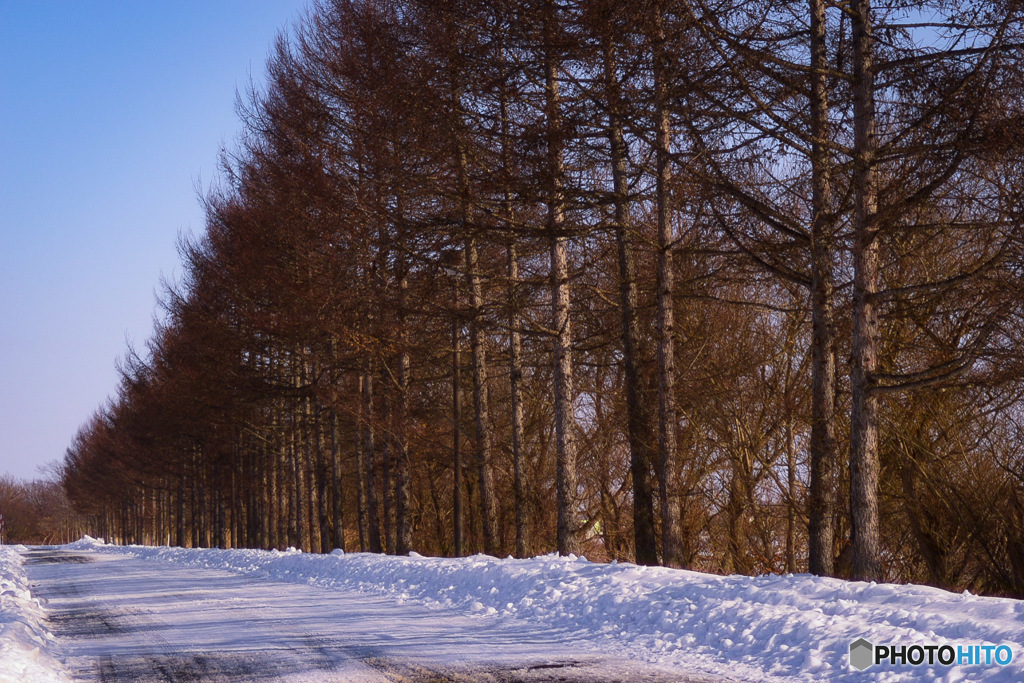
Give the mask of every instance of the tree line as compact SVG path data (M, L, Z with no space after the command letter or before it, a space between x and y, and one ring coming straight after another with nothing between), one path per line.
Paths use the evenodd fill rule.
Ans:
M0 545L12 543L37 544L57 544L73 542L82 536L80 520L65 494L58 472L47 471L44 477L31 481L21 481L8 475L0 476Z
M869 580L903 580L1006 594L1024 595L1024 531L1022 217L1024 206L1024 6L1021 2L658 0L319 0L275 42L264 85L239 97L244 131L224 156L219 181L205 194L206 230L181 242L183 277L163 289L161 317L146 348L125 353L117 394L80 429L62 464L64 489L92 533L124 541L183 545L529 556L546 551L733 573L804 572Z

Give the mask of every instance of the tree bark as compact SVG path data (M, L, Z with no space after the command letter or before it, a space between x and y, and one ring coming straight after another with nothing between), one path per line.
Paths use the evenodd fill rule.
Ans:
M670 190L672 171L670 156L671 134L666 77L667 63L664 30L659 12L653 44L653 57L656 112L656 161L657 167L656 190L658 243L657 284L658 435L663 564L670 567L683 567L686 562L686 550L683 543L682 518L681 466L677 444L677 416L675 398L674 264L672 251L674 239L671 221Z
M453 474L453 527L454 555L461 558L465 553L464 502L463 495L462 433L461 342L460 323L456 319L452 324L452 341L453 345L452 368Z
M177 483L176 502L175 537L175 545L182 548L186 546L185 503L185 487L184 482L185 476L183 472L178 477ZM102 535L106 536L105 529Z
M367 460L364 448L366 432L369 428L368 419L364 397L364 387L365 373L360 371L358 375L357 391L360 406L355 439L357 519L360 552L367 552L369 549L367 471Z
M331 457L332 493L332 511L333 543L334 549L346 550L344 527L344 487L342 479L341 444L339 429L339 419L336 411L332 407L331 412L331 437L330 441Z
M399 279L399 316L398 401L395 419L394 471L395 481L395 531L394 552L398 555L408 555L412 549L411 504L412 490L408 427L410 374L410 356L407 337L407 304L408 278L406 272L401 272ZM404 271L404 262L401 267Z
M832 220L828 217L831 198L830 155L825 143L830 137L828 121L829 103L827 85L826 21L824 0L810 0L811 28L811 87L810 91L811 123L812 210L811 233L812 269L810 291L812 318L812 408L809 456L810 490L808 513L809 557L808 571L814 575L829 576L834 575L835 455L835 394L836 372L834 346L834 306Z
M879 323L874 297L878 290L880 257L878 244L875 121L871 0L853 0L850 6L853 44L854 128L854 234L853 261L854 269L851 391L852 395L850 474L850 494L852 541L852 579L878 582L881 578L877 482L879 477L877 395L872 389L876 370Z
M642 565L658 565L656 535L654 525L654 505L651 476L655 450L651 440L654 431L642 386L640 351L641 340L637 314L637 291L634 247L632 229L629 224L626 146L622 128L621 109L615 52L611 39L606 35L603 40L605 93L608 109L608 123L606 133L610 144L615 230L618 254L622 345L627 407L627 426L633 486L633 520L636 563Z
M482 291L479 273L476 239L470 236L465 239L465 259L467 283L469 287L471 321L470 319L471 351L473 370L474 420L476 435L476 460L480 489L480 511L483 531L484 553L491 555L497 554L495 527L497 523L496 519L493 478L491 460L491 445L487 382L488 370L486 352L486 336L482 321Z
M580 554L582 526L579 519L580 502L577 481L573 375L570 285L567 260L567 240L564 223L564 170L561 123L561 102L558 79L558 61L555 54L556 6L550 1L545 3L544 24L545 115L547 127L547 225L550 238L550 290L554 338L553 342L555 393L554 400L556 447L557 548L561 555Z
M380 553L382 549L380 535L374 465L375 455L375 437L373 425L373 377L368 365L363 374L362 388L364 427L364 474L366 497L366 516L368 548L369 552Z
M326 444L327 438L324 427L324 411L318 399L314 398L314 418L313 439L317 467L318 497L319 549L320 553L329 553L334 549L333 526L333 493L335 485L333 462L333 448L331 452L331 460L328 462Z
M797 483L796 472L796 454L794 440L794 418L791 404L787 406L787 410L785 430L786 448L787 482L787 515L785 561L787 573L796 573L797 569L796 562L796 487Z
M302 411L300 417L302 426L301 431L302 449L305 473L304 481L306 514L305 518L307 529L308 541L307 552L321 553L321 531L319 515L320 511L320 480L319 450L317 446L317 434L314 421L314 414L311 397L307 394L302 400ZM303 370L303 384L309 382L305 364Z
M512 442L516 541L516 558L527 557L528 539L528 528L526 494L527 487L524 448L524 420L522 390L523 373L522 366L522 351L521 314L519 308L519 266L517 249L514 243L510 241L508 247L508 272L511 294L509 330L509 358Z
M527 556L529 543L528 524L526 466L524 448L524 419L523 396L521 284L519 270L519 255L514 236L507 241L507 256L509 331L509 388L512 413L511 418L515 523L515 556L520 559ZM502 180L503 194L501 212L506 223L511 224L513 215L512 204L508 99L507 91L503 89L500 97ZM504 56L502 52L502 73L506 74Z

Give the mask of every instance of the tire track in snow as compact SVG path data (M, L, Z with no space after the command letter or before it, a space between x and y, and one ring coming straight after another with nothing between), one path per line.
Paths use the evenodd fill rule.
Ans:
M272 657L263 654L206 652L191 638L180 633L172 640L162 637L161 631L171 630L171 626L128 604L114 604L108 599L96 596L94 590L89 590L94 581L81 579L67 566L82 565L96 561L90 556L47 549L34 549L25 553L25 564L33 580L33 593L47 603L48 621L54 635L66 641L67 666L79 680L108 682L157 680L174 681L249 681L274 680L284 674ZM187 592L164 596L172 600L183 600L195 597ZM135 641L145 642L141 649Z

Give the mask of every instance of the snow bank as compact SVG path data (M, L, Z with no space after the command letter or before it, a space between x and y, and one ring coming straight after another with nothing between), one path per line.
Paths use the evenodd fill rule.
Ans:
M929 587L852 582L801 575L751 577L714 575L628 564L595 564L582 558L550 556L519 560L482 556L454 559L353 554L311 555L295 551L215 550L107 546L88 539L75 546L205 568L222 569L275 580L364 591L391 596L398 601L465 611L484 619L513 617L542 623L575 644L671 666L749 680L863 680L866 673L873 680L1024 680L1024 601L956 594ZM862 637L876 644L1009 645L1014 659L1008 666L875 666L864 673L848 668L849 643Z
M0 546L0 683L16 683L70 680L62 666L50 652L54 638L45 625L45 614L38 600L31 596L28 581L23 570L21 552L27 549L23 546Z

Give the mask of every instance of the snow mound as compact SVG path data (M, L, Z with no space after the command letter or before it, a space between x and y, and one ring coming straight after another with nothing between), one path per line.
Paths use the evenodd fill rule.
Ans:
M646 660L658 664L746 680L863 680L865 672L878 681L927 680L1024 680L1024 601L956 594L931 587L854 582L803 575L722 576L624 563L598 564L579 557L550 555L520 560L477 556L458 559L386 556L362 553L311 554L273 551L124 547L93 544L95 550L205 568L227 570L259 578L368 592L435 608L455 609L482 618L516 618L542 624L579 646ZM861 672L848 667L849 644L862 637L876 644L1010 645L1014 659L1008 666L883 665Z
M31 596L28 581L25 575L21 553L25 546L0 546L0 683L14 683L64 681L70 680L63 667L51 652L54 638L45 625L45 613L39 601Z
M77 550L83 550L94 549L99 546L103 546L107 544L104 540L94 538L88 535L84 535L80 540L61 546L66 549Z

